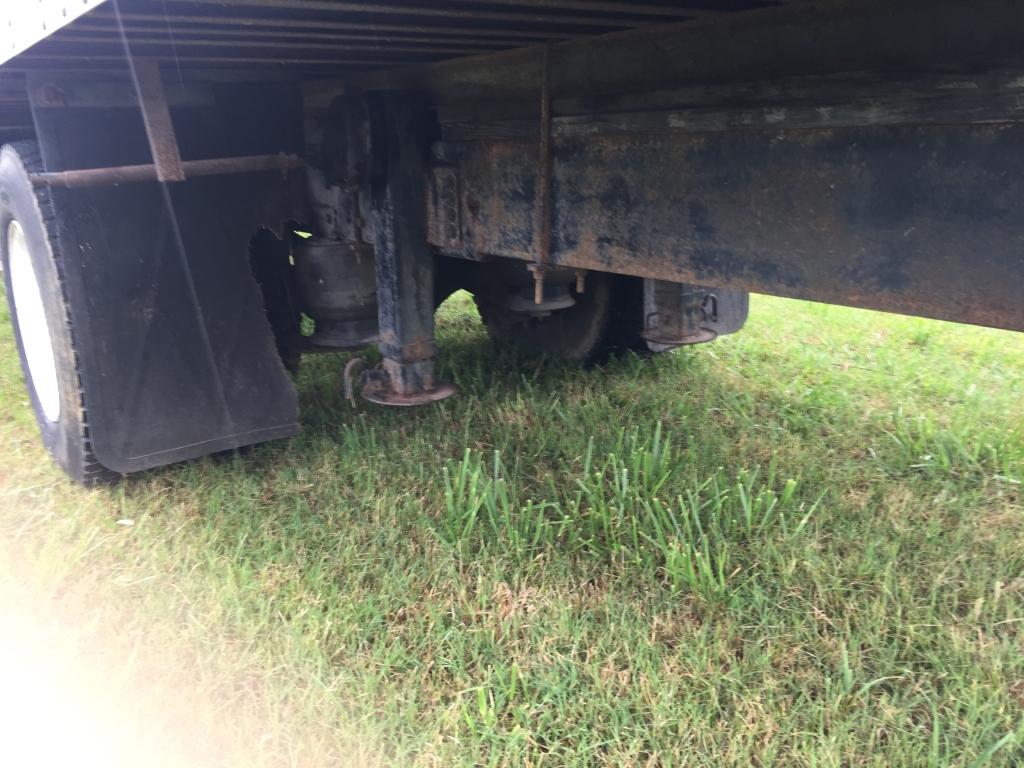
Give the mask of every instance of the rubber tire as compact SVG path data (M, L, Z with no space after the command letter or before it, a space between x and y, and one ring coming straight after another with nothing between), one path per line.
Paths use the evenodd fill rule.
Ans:
M577 305L552 313L548 318L538 319L509 311L505 305L507 294L501 291L478 292L474 297L481 317L492 339L501 346L519 346L534 354L550 355L577 364L601 363L616 354L644 349L640 333L642 325L642 290L636 290L640 280L591 271L587 276L584 293L578 294L571 289Z
M33 188L29 174L43 169L37 145L33 142L18 142L0 147L0 262L3 268L7 300L22 368L32 406L44 445L59 466L76 482L86 485L109 482L119 477L97 461L91 450L86 393L82 390L72 324L63 279L63 257L56 235L55 213L47 187ZM18 221L26 239L30 258L40 292L52 345L57 376L60 412L57 420L51 422L45 416L33 385L18 320L10 276L7 230L12 219Z

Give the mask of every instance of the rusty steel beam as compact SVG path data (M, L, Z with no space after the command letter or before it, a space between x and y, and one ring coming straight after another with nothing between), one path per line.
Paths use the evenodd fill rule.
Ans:
M183 54L152 57L164 63L173 63L177 65L207 64L242 65L258 67L295 66L303 65L341 68L348 67L384 66L408 64L408 60L394 59L382 59L324 58L269 56L265 57L251 56L200 56ZM41 53L39 54L25 54L19 57L18 62L37 65L35 69L47 69L66 70L83 61L83 55ZM87 58L89 62L104 64L113 69L120 69L125 65L124 55L89 54ZM24 71L25 67L9 66L8 71Z
M553 96L600 97L678 87L689 84L713 85L752 79L825 74L862 70L921 71L941 66L980 67L1021 59L1020 41L1024 38L1024 0L976 0L970 4L955 0L818 0L712 18L576 39L552 45ZM411 67L361 78L358 84L366 90L408 88L427 94L437 106L530 102L541 77L541 57L538 49L517 50ZM339 85L326 83L317 86L324 91Z
M490 4L517 7L528 7L549 10L562 10L585 11L602 13L643 14L668 18L686 18L721 14L728 11L709 9L704 6L696 6L692 3L682 2L672 6L649 4L638 2L613 2L609 0L488 0ZM478 2L478 0L450 0L453 2L465 4Z
M688 134L663 133L580 137L557 140L554 150L552 265L569 268L605 271L656 279L713 286L1024 331L1024 207L1024 123L984 125L892 125L828 129L769 129ZM435 148L434 156L448 161L433 178L448 178L428 196L430 221L459 221L459 229L432 243L445 254L478 260L499 256L533 262L536 232L529 190L540 184L533 139L482 141ZM435 223L429 232L447 231Z
M163 180L159 178L157 167L151 164L145 164L39 173L31 174L32 185L38 187L49 186L65 188L77 188L115 185ZM286 171L304 167L304 159L292 154L253 156L182 161L181 165L184 174L182 180L187 178L267 171Z
M118 15L104 12L95 12L88 17L92 20L107 20L115 22L143 22L156 23L171 29L183 24L202 25L210 31L218 31L224 27L253 28L264 27L275 29L330 30L357 32L430 34L434 36L471 37L498 37L529 41L569 39L577 35L565 30L535 30L529 31L506 27L482 27L478 25L468 27L382 22L358 22L334 19L303 19L250 16L213 16L189 14L175 14L171 17L156 13L125 12Z
M461 9L419 5L405 5L386 2L351 2L340 0L188 0L192 5L210 5L220 7L241 7L335 13L360 13L380 15L394 15L431 18L477 20L508 23L547 24L612 29L618 27L642 27L651 23L651 19L626 16L620 18L580 16L556 14L516 13L469 8Z
M412 45L343 43L294 41L259 40L245 41L214 39L193 39L178 36L144 37L129 35L128 39L132 46L160 46L173 47L176 51L181 48L267 49L279 49L287 51L300 51L323 50L343 52L375 52L400 54L407 53L421 53L465 55L478 53L489 49L470 46L438 46ZM50 41L56 43L79 43L91 45L120 45L120 39L71 34L61 34Z
M378 94L364 102L361 95L352 96L351 111L362 114L361 106L365 106L366 124L354 118L356 134L368 138L368 156L355 159L356 164L368 159L368 166L379 170L360 179L361 193L366 193L375 261L379 330L378 346L386 379L377 379L375 386L364 389L364 396L384 405L409 405L441 399L455 393L453 387L435 382L434 359L436 352L434 327L436 259L427 241L425 201L427 149L421 138L430 125L430 113L410 94Z
M570 99L553 102L552 135L557 139L605 138L613 136L696 134L767 130L834 129L889 125L991 124L1024 122L1024 70L997 70L981 74L952 74L921 77L913 80L887 80L861 75L839 78L796 79L763 83L747 83L716 89L698 87L611 100L586 112L586 103ZM532 113L503 118L472 119L457 111L440 111L444 139L452 141L529 140L536 134L537 120Z
M280 38L310 41L367 42L387 43L396 45L411 44L427 44L439 46L460 45L472 52L483 52L491 49L523 45L523 41L510 38L487 38L475 37L471 42L454 36L450 38L436 35L356 34L342 32L286 29L245 28L203 29L173 25L155 27L129 24L119 27L130 37L141 34L161 34L166 41L176 43L183 39L195 39L218 38L223 39L248 38L240 43L225 43L225 45L250 43L261 45L264 38ZM119 35L119 28L110 25L78 23L72 30L76 35L80 33L97 33L111 35ZM69 39L64 33L57 38L63 40Z

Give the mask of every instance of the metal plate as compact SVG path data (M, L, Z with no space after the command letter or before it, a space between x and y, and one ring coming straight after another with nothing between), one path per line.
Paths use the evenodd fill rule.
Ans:
M3 41L0 45L0 65L72 22L89 11L105 3L107 0L5 0L0 8L0 37Z
M682 22L778 4L779 0L548 0L384 0L353 2L346 0L119 0L74 23L70 22L105 0L3 0L0 23L11 22L14 32L9 49L0 52L0 63L34 46L12 66L63 68L70 65L100 68L121 62L126 38L135 56L160 59L181 76L198 69L297 71L334 74L432 62L633 29L668 22Z
M33 137L23 74L34 71L102 72L126 68L126 46L135 59L153 59L163 68L172 105L176 96L219 80L302 80L328 90L328 103L338 92L333 83L373 77L458 59L474 58L552 43L570 43L581 38L668 24L701 23L779 4L784 0L467 0L376 0L370 3L341 0L93 0L0 0L0 143ZM55 94L69 106L82 100L75 94Z
M556 223L553 235L552 261L560 266L612 272L908 314L1014 330L1024 330L1021 199L1024 195L1024 124L908 126L809 131L755 131L692 135L644 134L559 142L555 155ZM531 142L472 142L459 166L465 248L474 253L531 260L533 200L520 191L533 188L536 171Z
M457 394L457 388L450 384L438 384L434 389L410 395L402 395L394 392L390 387L387 381L369 381L361 391L361 395L365 400L379 405L395 407L408 407L425 405L441 401Z
M248 245L260 226L275 228L295 215L293 185L301 183L274 170L259 173L198 178L167 186L152 182L80 189L52 188L58 237L64 249L62 269L79 356L80 374L87 401L90 435L96 458L110 470L126 473L294 434L299 430L297 394L279 359L258 286L249 267ZM237 135L220 110L202 107L179 110L174 116L179 139L187 156L216 156L227 144L242 152L300 148L302 125L289 120L292 88L233 86L220 94L220 108L250 116L245 134ZM139 163L148 159L149 151L139 110L129 108L77 110L49 108L37 112L44 163L51 170Z
M698 332L686 337L678 338L657 335L657 331L645 332L641 335L644 340L650 344L663 350L684 346L694 345L712 342L718 337L718 333L702 327Z

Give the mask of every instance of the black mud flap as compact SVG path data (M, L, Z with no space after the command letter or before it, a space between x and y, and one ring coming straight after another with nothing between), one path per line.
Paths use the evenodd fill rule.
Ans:
M127 473L294 434L299 430L297 394L281 362L248 257L249 242L261 226L276 230L293 216L296 180L270 171L193 179L177 184L144 183L52 190L58 236L65 261L62 267L95 457L110 470ZM175 127L185 159L301 150L301 135L282 123L282 95L262 89L239 93L237 88L196 107L174 110ZM139 109L131 107L51 106L35 103L33 108L44 164L49 171L151 162ZM32 85L60 93L76 84L49 80Z

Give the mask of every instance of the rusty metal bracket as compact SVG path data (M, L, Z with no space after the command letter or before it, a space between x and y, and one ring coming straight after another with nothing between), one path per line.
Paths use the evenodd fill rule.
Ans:
M196 177L267 171L285 172L303 167L305 160L294 154L259 155L182 161L172 121L168 100L157 61L150 59L139 59L132 62L139 106L141 110L146 134L154 162L150 164L127 165L36 173L30 176L34 187L48 186L70 188L92 187L156 181L164 183L185 181L188 177Z
M113 98L113 106L139 105L153 163L87 168L37 173L30 176L34 187L48 186L70 188L105 186L156 181L163 183L186 181L188 177L210 176L267 171L285 172L305 166L304 160L295 154L256 155L183 161L171 117L169 102L157 61L153 59L131 59L135 93L132 100L131 86L118 80L112 83L102 83L94 90L86 90L79 106L95 107ZM46 80L31 86L38 108L66 107L66 89Z
M147 136L154 161L157 180L163 182L180 182L185 180L186 174L182 161L158 62L153 59L139 59L131 61L132 70L136 81L139 103Z

